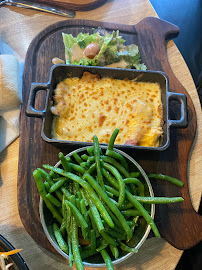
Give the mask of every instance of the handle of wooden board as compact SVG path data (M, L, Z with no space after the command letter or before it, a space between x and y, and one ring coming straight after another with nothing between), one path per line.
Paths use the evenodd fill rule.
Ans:
M171 166L172 170L174 176L184 182L184 186L180 189L170 189L168 184L165 184L164 191L165 196L180 195L185 199L182 203L166 206L166 211L168 211L168 215L165 219L165 206L159 206L158 210L159 228L162 237L176 248L185 250L195 245L202 240L202 217L194 210L189 193L188 176L188 168L190 152L195 138L197 126L197 122L195 110L193 103L187 91L177 79L174 74L169 64L166 51L166 40L174 38L179 34L179 28L176 26L160 19L153 17L147 17L134 26L134 28L138 35L138 42L142 59L142 61L146 63L148 69L165 71L169 79L170 91L185 94L187 98L188 114L188 126L183 129L176 128L171 130L171 146L166 151L162 151L159 155L160 160L168 160L168 162L161 162L161 172L165 174L169 171L168 166ZM177 114L176 105L171 108L173 115ZM151 57L148 58L148 52Z

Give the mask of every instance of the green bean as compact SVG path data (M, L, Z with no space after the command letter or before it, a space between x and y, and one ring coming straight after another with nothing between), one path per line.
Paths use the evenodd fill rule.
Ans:
M74 181L78 182L81 186L89 192L90 196L92 199L94 203L100 212L103 218L107 223L111 228L112 226L113 228L114 224L110 216L102 203L96 194L93 189L88 183L78 176L72 173L67 173L62 170L56 170L59 168L53 168L53 172L54 170L56 171L60 174L73 180Z
M81 157L84 161L88 161L87 160L89 156L85 154L81 155Z
M51 187L54 183L54 182L50 176L47 172L40 168L37 169L43 179L47 182L48 182Z
M109 163L115 167L118 171L124 175L124 177L129 177L130 175L128 171L118 162L114 159L108 156L101 156L101 158L104 162Z
M94 135L93 137L94 149L95 160L97 173L97 178L98 182L103 189L104 189L103 175L102 174L100 160L100 151L99 142L97 136Z
M80 187L76 194L79 199L81 200L82 198L80 191Z
M71 228L72 224L71 226L72 220L72 215L71 208L64 203L64 205L66 212L66 223L67 239L69 251L69 266L72 267L73 262L72 245L72 238L71 240L72 234ZM63 196L64 198L64 202L65 200L65 196ZM71 196L70 197L71 199Z
M117 136L119 132L119 129L115 129L111 136L108 144L108 148L106 149L110 150L113 150L115 141Z
M86 175L85 177L91 185L101 197L105 203L106 203L110 210L116 215L123 227L123 228L126 232L129 240L130 238L131 240L132 234L130 228L127 223L127 222L124 217L116 206L115 204L111 203L111 201L106 193L100 186L93 178L91 175L87 174Z
M66 158L65 158L63 153L61 151L59 154L59 158L63 167L65 171L70 171L71 173L71 167L69 163Z
M92 145L91 147L87 147L87 149L86 149L89 155L92 156L93 156L94 148Z
M64 235L66 230L67 216L67 211L66 207L64 203L65 199L65 196L63 194L62 207L61 205L62 210L62 214L63 218L62 223L60 229L60 230L62 234L63 235Z
M79 163L79 164L83 162L83 161L79 155L75 152L73 152L73 156L77 163Z
M114 175L118 182L119 186L119 197L118 204L120 207L123 203L125 199L125 185L123 179L117 169L112 166L112 165L105 163L104 164L104 168L111 172Z
M127 187L127 188L130 192L132 195L139 195L140 194L139 189L134 185L136 184L129 184ZM145 194L141 195L144 196L144 195Z
M69 259L69 266L72 267L73 265L73 260L74 260L72 252L72 242L69 234L67 237L68 246L69 250L69 255L68 253Z
M72 224L71 228L72 234L72 248L74 259L75 265L76 263L77 270L84 270L84 268L81 257L79 249L78 231L78 228L76 224L75 219L76 218L72 217Z
M144 196L144 186L140 180L136 178L126 178L123 180L125 184L134 184L138 186L139 195L142 196Z
M113 221L116 226L115 225L113 229L118 230L119 230L119 232L123 233L123 228L119 220L113 212L106 206L106 208L111 217Z
M82 178L88 173L91 174L96 170L96 165L94 162L89 168L83 175Z
M63 218L61 225L59 229L63 237L65 235L66 227L65 221Z
M76 201L76 196L75 195L71 195L69 199L69 200L75 207ZM67 205L66 206L67 208ZM72 211L71 210L71 212L72 212Z
M82 196L83 201L84 200L86 206L88 206L88 204L87 200L85 196L85 195L84 191L81 187L80 192Z
M149 174L147 175L149 178L153 178L163 180L168 181L180 187L183 187L184 183L181 181L173 177L161 174Z
M76 219L77 220L78 220L80 227L84 229L88 227L88 225L83 217L75 205L73 205L70 201L66 200L65 199L65 204L70 207L73 214Z
M96 234L94 230L91 230L90 233L90 249L92 253L94 253L96 249Z
M41 196L44 200L47 200L46 196L47 194L44 184L41 178L41 174L40 174L38 169L36 169L33 173L33 175L35 179L38 190Z
M85 250L87 251L83 251L81 254L81 257L83 260L92 256L96 254L97 253L98 253L96 249L93 253L91 250Z
M73 182L73 192L75 196L80 189L79 183L75 182Z
M100 252L106 265L108 270L114 270L112 262L110 257L105 249L101 250Z
M118 207L119 207L119 205L117 201L110 197L109 196L110 201Z
M66 176L68 172L65 172L63 169L54 167L55 166L51 166L46 164L47 165L43 165L44 168L48 170L51 170L56 173L65 177L68 177Z
M141 212L138 210L133 209L130 209L122 211L121 212L123 215L128 217L133 216L142 216Z
M66 230L68 235L71 235L71 219L72 215L71 208L67 206L64 204L66 209Z
M44 178L45 181L49 183L50 187L51 186L55 183L51 177L47 172L40 168L38 168L38 170L42 178ZM58 190L55 192L58 198L62 201L62 193Z
M69 249L67 244L63 238L58 226L55 222L53 225L53 229L54 235L58 244L61 249L62 250L66 253L68 254L69 253Z
M103 238L110 244L115 245L113 246L117 246L119 244L113 239L115 238L112 238L109 234L104 231L100 233Z
M130 178L136 178L140 176L140 172L131 172L130 174Z
M101 243L97 249L95 249L99 252L104 249L108 246L109 246L109 242L105 239L102 239Z
M91 165L91 163L87 162L81 162L80 165L82 168L89 169L89 168Z
M51 172L50 170L49 175L52 179L58 179L56 178L60 177L56 172L55 174L52 170Z
M57 168L49 165L43 165L45 169L50 170L49 174L42 169L35 170L33 174L40 194L46 205L54 217L60 224L54 223L53 228L54 234L60 248L67 253L69 252L69 265L72 266L73 261L75 261L77 270L85 269L81 260L100 252L106 265L108 270L113 269L112 260L109 255L108 250L112 254L115 259L119 258L120 249L126 252L137 252L136 247L131 247L126 244L133 236L139 223L138 220L141 216L152 229L156 237L160 237L159 232L150 213L147 209L146 204L171 203L183 201L181 197L166 198L162 197L146 197L144 193L144 184L137 178L141 175L137 168L132 163L128 163L126 158L113 149L119 129L115 129L110 139L105 155L103 155L96 134L93 138L93 147L87 147L87 154L81 154L76 152L72 153L73 159L66 157L60 151L59 156L61 162L61 166ZM158 174L149 174L148 177L170 181L176 185L183 186L183 182L169 176ZM67 242L64 241L63 236L66 237ZM83 238L89 240L84 242ZM45 179L45 184L41 179Z
M116 189L120 190L119 189L119 184L118 184L116 179L104 168L102 168L102 172L107 181L113 186L117 188Z
M61 190L68 200L69 200L69 197L70 199L71 194L65 187L61 187Z
M73 182L68 183L68 186L65 186L66 190L67 188L68 190L71 194L72 195L74 191L73 184Z
M156 226L153 220L146 210L144 208L133 196L130 192L126 190L126 195L128 199L137 209L141 211L142 215L145 219L147 222L151 227L154 232L154 234L158 237L160 237L160 235ZM116 184L113 180L114 187L118 188L117 182Z
M115 259L118 259L119 255L119 251L117 247L110 244L109 246L112 253Z
M80 203L81 199L77 198L76 199L76 206L79 211L80 211L82 215L86 222L86 220L86 219L81 210L81 204ZM81 227L82 235L84 239L88 239L88 227L86 228ZM88 224L89 227L89 223L85 222Z
M88 214L90 218L91 222L91 226L93 230L94 230L96 234L96 238L100 236L99 229L97 228L99 228L99 224L101 224L100 226L103 226L103 229L101 230L104 230L104 228L101 218L99 217L101 219L96 220L96 215L91 214L93 213L93 212L91 208L88 210ZM98 213L99 215L99 212Z
M132 248L128 246L121 242L119 244L120 247L123 251L137 253L138 251L138 249L134 247L135 248Z
M52 193L56 191L61 188L66 181L67 181L69 180L65 177L61 177L60 180L59 180L53 184L49 190L49 193Z
M76 206L79 211L80 212L81 212L80 203L80 199L78 198L76 198Z
M95 205L92 200L88 193L88 192L85 191L85 196L88 202L92 216L93 217L89 216L91 217L91 222L93 218L94 220L96 225L99 232L99 233L104 230L104 227L99 213L96 206Z
M166 204L180 202L184 201L185 200L181 197L173 197L169 198L165 197L146 197L134 196L135 199L141 203L152 204Z
M48 198L52 204L58 207L61 207L62 205L63 204L52 195L53 194L48 193L46 196L47 200Z
M106 191L107 195L111 198L113 198L114 194L110 193L112 192Z
M87 210L84 199L82 199L81 198L80 203L81 212L88 225L89 229L90 227L90 222Z
M145 219L147 222L151 227L156 237L160 237L160 236L159 232L152 218L145 209L140 202L138 202L135 198L130 192L126 190L126 195L128 199L128 200L132 202L138 211L139 210L142 214L142 215Z
M129 171L129 167L127 162L125 158L120 154L119 153L114 151L115 150L111 150L107 149L106 151L106 155L119 160L126 170Z
M137 221L136 223L133 219L132 221L128 221L128 223L132 231L134 232L135 227L138 226ZM139 218L139 216L135 217L138 218Z
M119 197L119 191L118 191L111 187L107 185L105 185L106 192L107 191L111 193L117 197Z
M97 252L98 254L97 250L93 251L93 253L90 249L88 250L82 251L81 254L81 258L84 259L89 258L91 256L96 254Z
M95 156L89 156L87 162L91 163L95 162Z
M116 239L121 240L126 240L126 236L122 231L122 234L119 233L121 232L118 232L115 230L107 226L105 226L105 232L108 233L108 234Z
M47 192L46 191L45 187L41 178L41 175L37 168L33 173L39 193L41 196L47 207L50 211L52 213L53 217L57 219L60 224L62 223L62 218L60 214L58 213L56 209L53 205L46 197Z
M86 170L79 165L73 163L69 163L72 169L82 174L83 175L84 174Z
M126 200L123 205L118 209L122 210L126 210L134 207L134 204L129 201L130 202L126 202Z
M49 192L50 187L49 183L45 181L44 184L46 191Z

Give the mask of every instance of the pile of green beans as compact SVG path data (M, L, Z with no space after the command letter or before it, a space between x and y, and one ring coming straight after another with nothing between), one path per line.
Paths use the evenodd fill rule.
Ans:
M96 136L93 137L93 147L87 147L86 153L80 155L75 151L71 157L65 157L63 153L59 153L59 158L61 162L61 166L57 167L46 165L42 165L48 172L40 168L36 169L33 173L39 192L44 202L54 218L53 227L53 232L59 247L63 251L69 256L69 262L70 268L75 263L77 270L84 269L82 261L98 253L100 253L108 269L113 269L112 261L119 258L123 252L137 252L136 248L130 246L130 241L134 236L142 218L150 225L156 237L160 237L159 232L149 212L150 204L172 203L184 201L181 197L170 198L160 197L148 197L146 193L146 186L139 171L132 170L129 162L119 153L115 152L114 147L114 143L119 131L116 128L110 139L107 150L100 148L99 142ZM148 177L167 180L179 186L184 184L180 181L164 175L152 174Z

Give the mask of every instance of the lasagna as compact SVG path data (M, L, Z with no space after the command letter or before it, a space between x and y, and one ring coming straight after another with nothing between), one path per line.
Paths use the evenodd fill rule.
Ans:
M111 135L115 128L119 128L119 135L116 140L116 144L134 145L150 147L159 147L161 140L163 131L162 127L163 123L163 117L160 86L158 83L142 82L127 79L123 80L110 78L107 77L103 78L96 74L92 74L88 72L84 72L83 76L80 78L75 77L66 79L58 84L54 92L53 98L54 102L51 110L54 115L52 127L52 138L59 140L89 142L93 142L93 136L95 133L101 143L108 143Z

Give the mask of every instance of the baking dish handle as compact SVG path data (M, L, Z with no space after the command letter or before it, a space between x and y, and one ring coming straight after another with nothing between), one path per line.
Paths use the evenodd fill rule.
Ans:
M167 92L168 105L170 100L177 100L180 104L180 112L181 116L179 120L174 120L168 119L168 125L169 127L173 127L186 128L188 124L187 113L187 100L186 95L179 93Z
M26 111L26 115L30 117L36 117L40 118L43 117L46 111L47 110L37 110L34 108L35 104L36 95L38 91L42 91L43 90L47 91L48 89L48 84L46 83L33 83L32 82L31 87L28 100Z

